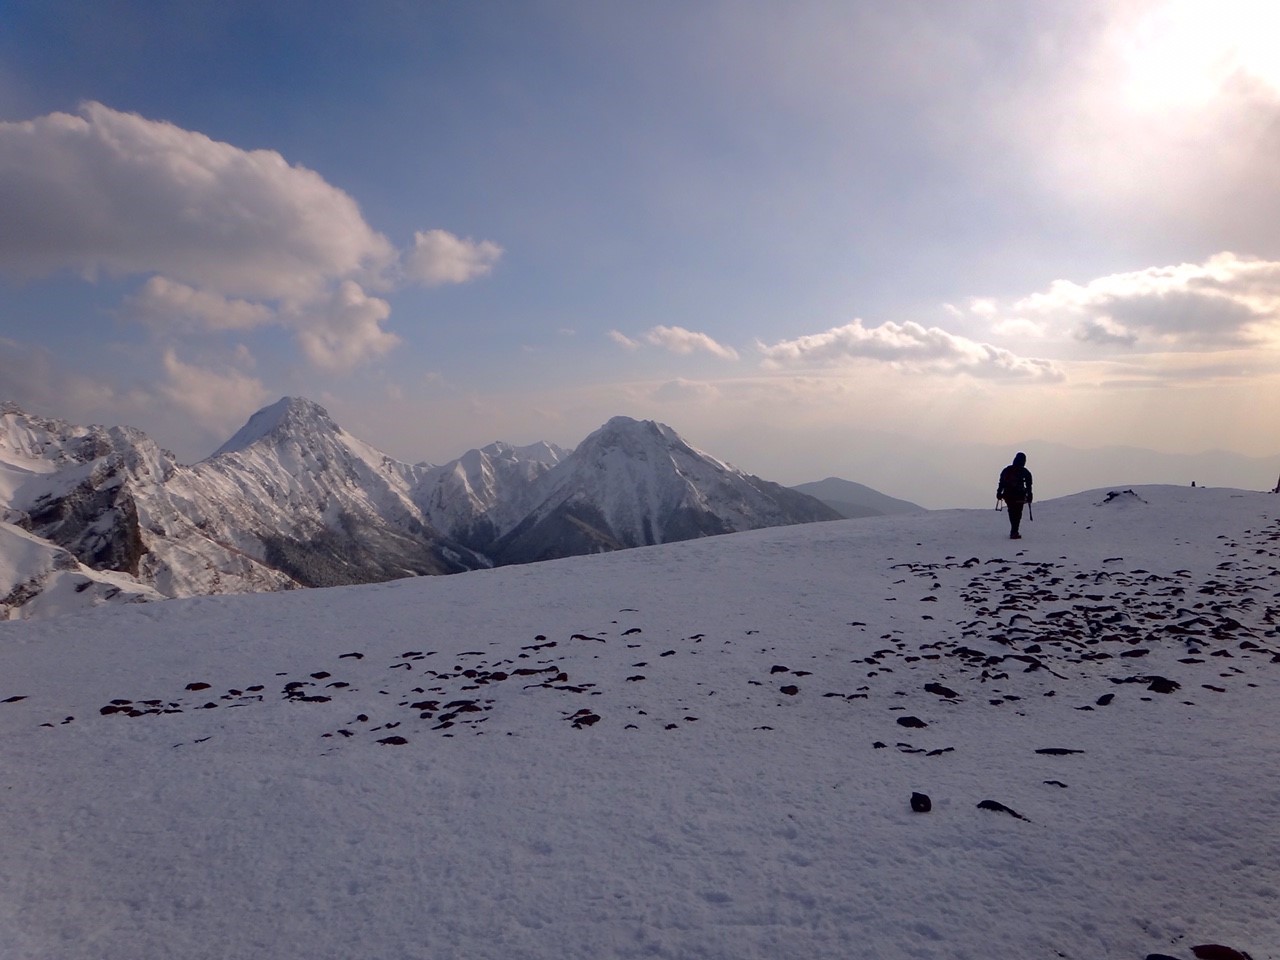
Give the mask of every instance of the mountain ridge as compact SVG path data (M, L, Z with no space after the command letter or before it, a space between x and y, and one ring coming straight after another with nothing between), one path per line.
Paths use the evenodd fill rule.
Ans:
M341 585L456 572L648 545L783 524L840 519L840 514L810 496L749 475L695 448L666 424L614 416L571 452L545 442L519 446L496 441L442 465L399 462L342 429L319 404L304 398L286 397L258 411L209 458L184 466L140 431L125 427L81 427L28 414L9 403L0 415L0 496L4 519L74 556L85 567L132 578L142 596L175 597ZM14 617L24 604L10 603L6 613Z

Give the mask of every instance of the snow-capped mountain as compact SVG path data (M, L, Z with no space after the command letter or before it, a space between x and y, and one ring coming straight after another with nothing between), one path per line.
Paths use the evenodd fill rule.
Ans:
M496 442L479 449L473 449L454 461L427 470L412 492L412 498L433 525L476 550L487 550L497 536L513 527L536 506L534 482L569 454L563 448L544 442L523 446Z
M66 552L83 566L127 579L113 597L151 594L176 597L340 585L446 573L694 538L768 526L839 518L819 501L749 475L696 450L665 425L617 416L569 454L552 444L491 444L441 466L397 462L339 427L322 407L302 398L285 398L257 413L208 459L186 467L135 428L82 427L27 414L12 405L0 409L0 518ZM0 595L30 601L32 587L0 580Z
M812 498L744 473L692 447L667 425L618 416L587 437L572 454L536 481L537 506L494 543L491 553L499 563L519 563L677 541L765 527L840 518L839 514Z
M208 459L191 468L193 502L199 497L205 522L236 534L238 547L303 586L323 586L384 580L413 575L452 573L488 566L487 560L444 536L432 526L410 495L428 468L395 461L341 429L318 404L299 398L286 398L256 413L244 427Z

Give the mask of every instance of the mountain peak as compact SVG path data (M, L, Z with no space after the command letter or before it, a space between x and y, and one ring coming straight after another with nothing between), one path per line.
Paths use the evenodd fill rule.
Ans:
M217 450L212 457L244 450L261 439L286 433L315 431L337 432L339 428L322 406L305 398L287 396L253 414L241 429Z

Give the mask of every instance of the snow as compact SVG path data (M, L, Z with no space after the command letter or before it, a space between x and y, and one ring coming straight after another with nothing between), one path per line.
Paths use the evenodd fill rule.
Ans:
M1280 706L1280 498L1242 491L1138 486L1107 503L1107 488L1037 505L1015 544L995 511L954 511L782 527L589 557L349 588L164 601L0 626L0 825L0 957L69 960L114 956L209 958L781 958L1188 957L1196 944L1223 943L1258 960L1280 957L1280 777L1274 719ZM911 811L914 790L932 798L930 813ZM991 799L1027 818L977 807Z

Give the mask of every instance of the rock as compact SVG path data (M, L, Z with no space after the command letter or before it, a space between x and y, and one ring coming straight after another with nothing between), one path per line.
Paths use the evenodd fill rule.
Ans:
M1029 822L1028 818L1023 816L1012 809L1001 803L989 799L981 801L977 805L978 809L987 810L997 812L1004 812L1018 819Z
M929 796L918 792L913 792L910 799L911 809L915 812L920 813L929 812L931 809L931 800Z
M928 726L926 722L914 716L906 716L895 719L899 725L910 728L924 728Z
M379 744L386 745L406 745L408 742L405 737L396 735L381 739L377 741Z
M780 688L780 692L789 696L796 696L799 692L799 687L795 685L785 685Z
M1198 960L1252 960L1249 954L1218 944L1204 944L1192 947L1192 952Z
M935 682L925 684L924 691L932 693L941 697L952 699L958 698L958 693L952 689Z

